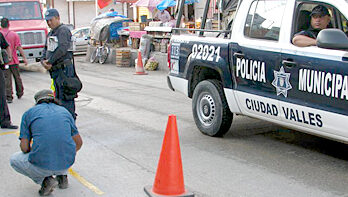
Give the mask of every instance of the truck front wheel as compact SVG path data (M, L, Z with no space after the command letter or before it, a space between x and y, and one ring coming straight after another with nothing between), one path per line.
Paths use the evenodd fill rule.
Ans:
M196 124L200 131L204 134L209 136L218 137L222 136L227 133L232 123L233 115L230 111L225 97L223 91L221 82L217 80L204 80L197 85L194 91L193 95L192 106L193 116Z

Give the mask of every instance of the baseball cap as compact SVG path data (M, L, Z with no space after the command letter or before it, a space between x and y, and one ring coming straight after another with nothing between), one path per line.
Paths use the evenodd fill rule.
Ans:
M316 15L323 16L327 15L330 16L330 14L328 10L325 6L321 5L317 5L317 6L313 8L311 13L310 16Z
M50 9L48 9L45 13L45 20L49 20L53 18L54 17L60 16L59 15L59 13L56 9L52 8Z
M54 95L52 90L51 90L46 89L42 90L38 92L34 95L35 102L37 103L41 100L46 99L52 100L54 99Z

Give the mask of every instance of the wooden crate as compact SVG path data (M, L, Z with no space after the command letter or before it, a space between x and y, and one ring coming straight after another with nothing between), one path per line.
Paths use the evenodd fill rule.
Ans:
M128 67L130 66L131 52L129 49L116 49L116 66L123 67Z
M144 30L147 25L147 23L140 23L140 30L143 31L144 31Z
M127 60L116 60L116 66L121 67L129 67L130 65L130 60L129 59Z
M218 30L219 22L220 21L214 20L212 22L212 29L214 30Z

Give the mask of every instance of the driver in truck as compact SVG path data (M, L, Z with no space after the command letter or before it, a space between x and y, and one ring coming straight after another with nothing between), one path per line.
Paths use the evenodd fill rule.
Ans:
M319 33L322 29L327 29L331 19L331 16L328 10L325 6L321 5L317 5L319 6L314 7L310 15L311 17L310 26L307 30L299 31L301 32L295 34L294 38L292 39L292 43L297 46L302 47L312 46L316 46L316 39Z

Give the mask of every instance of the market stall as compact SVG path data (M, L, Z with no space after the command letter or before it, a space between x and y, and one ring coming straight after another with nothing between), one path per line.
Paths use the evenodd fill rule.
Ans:
M146 30L147 34L152 36L152 44L154 47L154 51L165 53L167 53L167 47L169 43L169 41L171 37L172 27L171 27L151 26L151 22L150 21L150 25L146 27L145 28L145 32Z

